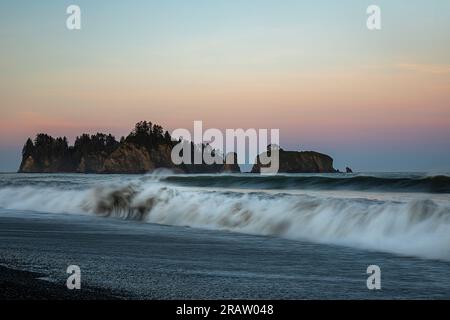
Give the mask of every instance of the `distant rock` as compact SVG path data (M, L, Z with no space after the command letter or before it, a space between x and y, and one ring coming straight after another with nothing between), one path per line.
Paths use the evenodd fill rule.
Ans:
M279 149L279 173L335 173L336 171L333 167L333 160L330 156L312 151L305 151L301 152L293 151L286 151L280 148ZM253 173L261 173L261 168L268 167L261 164L260 159L261 156L267 156L267 152L269 152L269 157L271 151L269 149L268 151L258 156L254 165L251 171Z
M238 158L237 153L231 152L227 154L225 163L222 170L222 173L238 173L240 172L240 168L238 164ZM230 164L226 163L229 162Z
M101 152L97 154L91 154L82 156L78 165L75 171L78 173L103 173L105 170L105 161L108 156L108 155L103 152ZM55 167L55 171L59 171L56 169Z
M73 146L69 146L65 137L54 138L46 134L38 134L34 141L27 139L22 152L22 161L18 172L29 173L100 173L123 174L138 174L150 172L159 168L166 168L181 173L240 173L236 152L227 154L226 158L234 161L227 163L215 150L210 149L212 156L218 158L218 163L210 164L203 162L199 164L190 164L184 163L176 165L172 162L171 157L172 150L181 141L173 139L161 126L144 121L136 124L134 130L126 137L122 137L119 142L113 136L100 133L93 135L83 134L77 138ZM312 151L299 152L295 151L286 151L275 145L269 145L266 152L258 156L251 172L260 174L261 168L268 167L261 164L260 158L273 152L279 152L279 173L332 173L337 172L333 167L333 159L327 155ZM202 144L196 145L191 142L183 142L187 144L186 148L191 151L191 159L195 159L195 154L203 153L211 146ZM348 166L346 172L352 172Z
M128 173L133 174L146 173L156 168L149 154L145 148L129 143L124 143L110 155L106 159L104 163L104 169L98 172L105 173Z
M21 163L19 171L22 172L32 173L35 172L36 168L35 162L32 156L28 156Z
M348 167L346 167L346 173L353 173L352 169Z
M158 168L167 168L179 173L207 173L240 172L236 154L229 155L235 160L235 164L227 164L219 159L219 163L209 165L205 163L197 164L185 164L175 165L171 159L172 148L180 142L173 140L168 132L164 132L161 126L144 121L136 124L135 128L126 138L122 138L119 143L113 136L100 133L93 135L84 134L76 138L74 146L69 146L66 138L54 138L46 134L38 134L33 142L29 138L25 144L22 154L22 161L18 172L27 173L90 173L137 174L150 172ZM191 154L198 152L202 153L206 145L196 145L190 143Z

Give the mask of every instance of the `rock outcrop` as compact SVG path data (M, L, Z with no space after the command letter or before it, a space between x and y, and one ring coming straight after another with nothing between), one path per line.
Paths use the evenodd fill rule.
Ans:
M278 150L279 154L279 166L278 173L333 173L338 172L333 167L333 160L330 156L312 151L305 151L301 152L293 151L285 151L281 148ZM260 160L261 156L270 156L272 151L268 150L268 151L258 156L251 171L253 173L261 173L261 168L268 167L267 165L262 165Z
M104 163L104 169L99 172L106 173L113 173L117 174L128 173L133 174L146 173L151 171L155 169L155 165L146 149L129 143L125 143L118 147L109 157L107 157Z
M77 138L73 146L69 146L66 138L54 138L45 134L38 134L34 141L28 139L23 149L22 160L19 171L25 173L93 173L136 174L147 173L159 168L167 168L180 173L240 173L240 168L237 162L237 153L230 153L226 155L226 160L208 145L196 145L191 142L183 141L183 154L191 155L191 159L195 159L207 150L217 161L213 164L207 164L203 159L199 165L186 163L176 164L172 163L172 149L182 141L173 139L167 131L164 132L161 126L144 121L136 124L135 129L126 137L122 137L119 143L113 136L100 133L93 135L84 134ZM332 173L337 172L333 167L333 159L327 155L311 151L298 152L294 151L285 151L277 146L269 146L266 152L258 156L251 172L260 173L262 168L269 166L261 164L260 157L269 155L277 149L279 153L279 173Z
M102 173L125 174L137 174L150 172L158 168L167 168L176 172L187 173L206 173L241 172L237 163L227 165L223 160L216 164L209 165L205 163L195 164L184 164L176 165L172 162L171 155L173 147L180 142L172 139L168 132L164 132L160 126L145 121L136 124L135 128L126 138L122 137L120 143L112 136L99 133L92 135L83 134L76 139L74 146L69 146L66 138L54 138L45 134L38 134L34 142L28 139L23 149L22 160L19 171L25 173ZM187 144L191 149L191 153L203 151L206 146L202 145ZM233 157L237 162L237 155Z
M27 156L29 157L24 158L20 166L19 172L24 172L31 173L35 172L36 168L36 165L34 160L32 156Z
M222 169L222 173L240 173L240 168L238 164L238 158L237 153L231 152L229 153L228 153L226 157L226 161Z

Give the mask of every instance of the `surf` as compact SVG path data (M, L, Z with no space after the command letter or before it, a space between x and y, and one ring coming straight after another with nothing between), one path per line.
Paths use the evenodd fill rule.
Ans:
M272 193L261 191L242 192L231 190L210 190L202 188L186 188L174 186L170 183L163 183L164 179L149 177L128 181L121 181L117 178L116 183L106 183L84 189L66 189L36 186L0 188L0 207L13 210L30 210L44 212L68 214L86 214L149 223L235 232L265 236L282 237L288 239L352 247L431 259L450 260L450 201L435 201L431 198L417 198L383 200L369 199L362 196L358 198L333 197L324 195L292 194L280 192Z
M274 176L268 176L252 174L242 174L238 175L199 175L195 176L181 175L170 175L165 177L161 177L161 181L176 185L206 187L240 188L269 189L287 190L296 189L323 190L353 190L387 192L408 192L415 193L419 192L432 193L450 193L450 177L445 175L430 176L416 175L358 175L336 174L310 175L285 175L281 174Z

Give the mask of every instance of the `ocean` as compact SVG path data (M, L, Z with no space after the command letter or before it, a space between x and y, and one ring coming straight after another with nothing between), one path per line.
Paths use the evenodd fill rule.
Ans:
M163 170L149 175L14 174L0 174L0 263L5 266L45 274L47 281L64 284L66 278L65 269L70 264L80 265L85 285L116 291L119 297L144 299L392 299L450 299L450 175L406 173L322 174L281 174L273 177L249 174L211 175L175 175ZM381 268L382 290L368 290L366 269L372 264Z

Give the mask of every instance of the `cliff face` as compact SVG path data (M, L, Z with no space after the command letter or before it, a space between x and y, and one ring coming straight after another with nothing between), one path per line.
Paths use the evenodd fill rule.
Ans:
M19 172L25 172L30 173L39 172L37 171L37 167L34 160L32 156L28 156L28 157L23 159L19 169Z
M333 167L333 160L330 156L316 152L310 151L299 152L293 151L285 151L281 149L279 151L279 173L333 173L337 171ZM267 167L261 164L259 155L256 160L255 164L252 169L251 173L261 173L261 167ZM267 156L267 153L262 154Z
M76 139L74 146L68 146L66 138L54 138L45 134L38 134L34 142L28 139L24 147L22 161L18 172L25 173L94 173L135 174L146 173L158 168L166 168L183 173L204 173L241 172L236 162L233 166L222 163L210 165L204 164L189 164L174 165L171 159L172 148L180 141L173 141L167 131L163 134L162 127L145 122L139 122L131 134L117 142L112 135L97 134L92 136L84 134ZM192 146L192 152L197 149L202 150L205 146Z
M126 143L123 144L108 157L105 159L104 164L103 170L99 172L108 173L133 173L131 174L145 173L155 169L155 165L145 148Z

